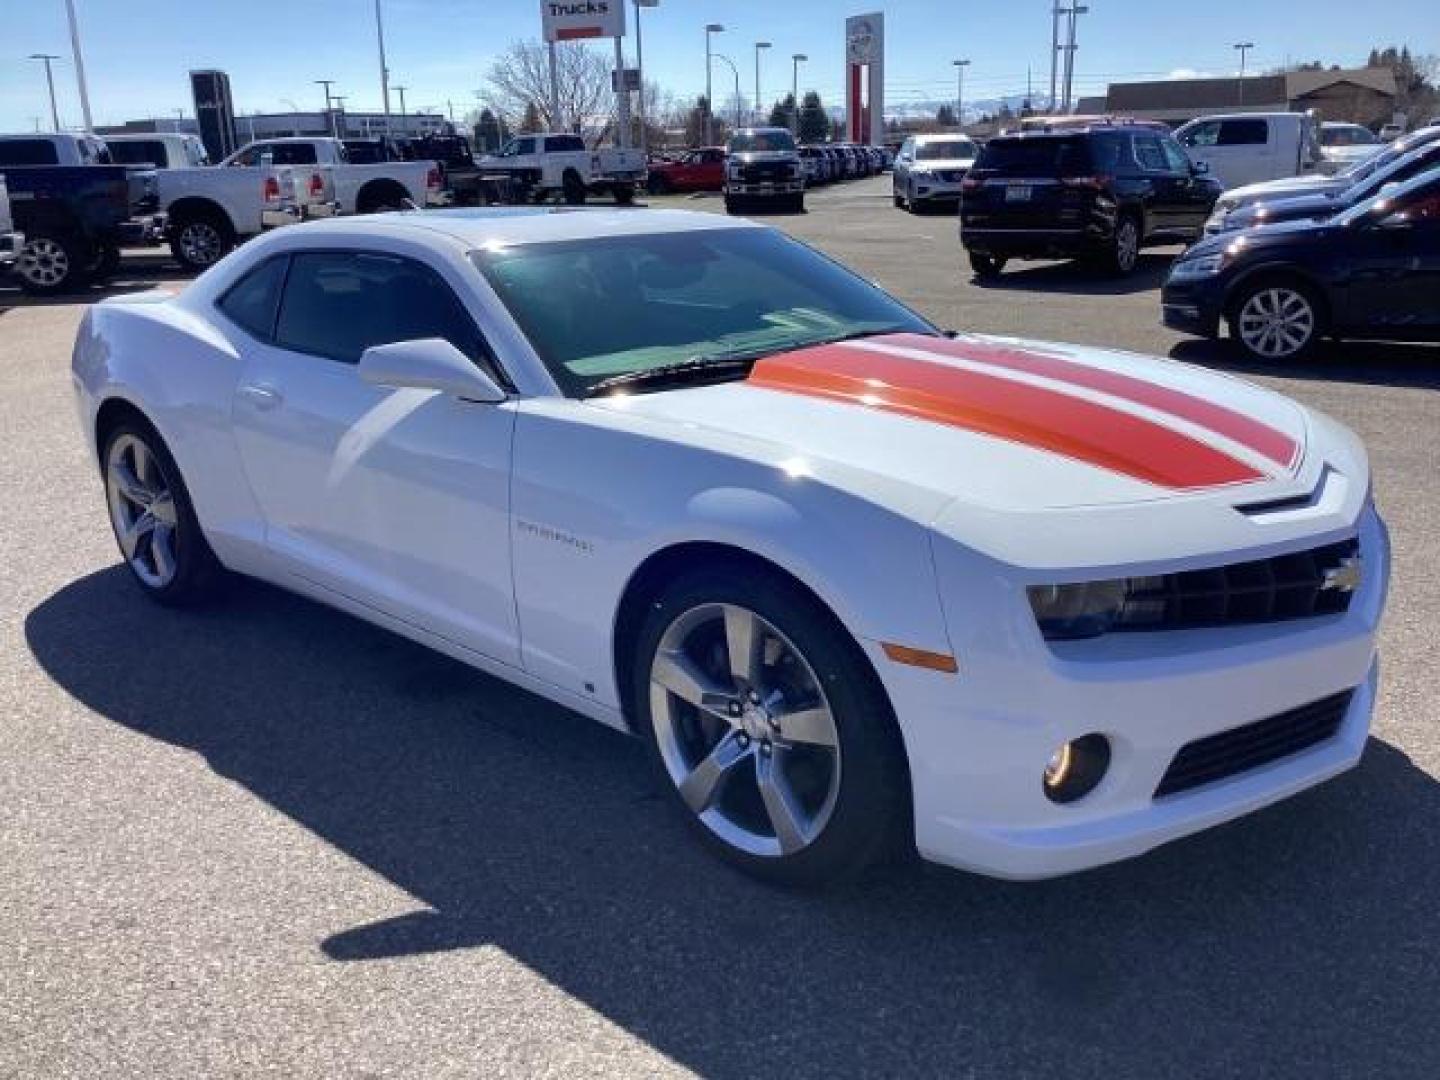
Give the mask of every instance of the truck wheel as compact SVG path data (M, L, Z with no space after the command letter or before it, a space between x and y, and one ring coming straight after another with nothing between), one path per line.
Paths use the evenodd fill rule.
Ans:
M803 192L789 197L786 201L787 208L793 213L800 214L805 212L805 198Z
M172 223L170 246L174 258L187 270L202 272L219 261L235 246L235 237L230 225L216 214L197 213L185 216Z
M986 254L972 252L968 258L976 278L983 281L997 279L1003 271L1006 263L1006 259Z
M674 187L668 177L663 174L651 174L647 180L647 189L650 194L657 195L670 194Z
M357 198L357 214L368 214L400 211L406 208L406 202L409 197L404 188L393 182L380 181L371 183L361 190Z
M740 211L740 200L734 197L728 195L724 197L724 207L727 214L734 215Z
M64 232L36 233L28 236L17 258L14 269L23 290L32 295L53 295L76 290L84 286L89 278L89 268L95 257L78 237Z
M112 242L106 242L99 247L90 270L90 275L93 281L102 282L110 278L118 271L121 261L121 253L118 246Z
M564 202L569 205L583 205L586 200L586 189L583 181L579 174L572 170L567 170L562 179L562 187Z
M613 192L616 204L622 206L629 206L633 204L635 200L635 189L633 185L627 184L616 185Z

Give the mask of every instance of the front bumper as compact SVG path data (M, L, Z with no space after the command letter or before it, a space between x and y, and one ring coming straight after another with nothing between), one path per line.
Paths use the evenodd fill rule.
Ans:
M7 267L13 265L25 243L24 235L17 231L0 233L0 266Z
M735 180L727 180L724 189L724 195L736 198L761 198L804 193L805 185L803 178L779 181L750 182Z
M1220 274L1215 277L1181 282L1167 282L1161 294L1162 322L1166 327L1185 333L1210 338L1218 337L1224 306L1224 292Z
M1046 879L1126 859L1287 798L1357 765L1366 744L1377 684L1376 635L1388 588L1389 544L1384 524L1368 509L1359 527L1367 577L1346 615L1297 622L1154 634L1121 634L1094 641L1047 644L1040 640L1028 610L1007 621L994 615L1008 587L992 582L959 591L957 604L945 606L961 671L954 677L898 666L868 644L900 719L912 775L917 848L931 861L1011 880ZM1174 796L1156 798L1156 790L1182 746L1351 690L1355 693L1336 736L1291 756ZM1051 755L1063 744L1096 732L1110 740L1113 761L1098 789L1077 803L1057 806L1043 792L1042 772ZM948 574L942 554L937 565L944 591Z
M1092 228L1076 227L1036 229L1016 228L979 228L962 225L961 234L962 245L969 251L1007 258L1080 258L1103 249L1107 237Z
M909 182L914 201L932 203L958 203L962 196L962 185L964 174L960 173L954 180L947 179L935 174L919 175L912 175Z

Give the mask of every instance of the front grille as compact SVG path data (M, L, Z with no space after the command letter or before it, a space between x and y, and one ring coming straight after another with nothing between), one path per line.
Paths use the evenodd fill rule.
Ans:
M784 163L775 163L758 163L743 165L742 170L742 177L747 182L774 182L790 180L791 165Z
M1261 767L1318 745L1335 736L1353 699L1354 691L1347 692L1241 727L1229 730L1188 744L1179 751L1154 794L1156 799L1176 795Z
M1357 538L1334 544L1245 563L1129 580L1125 604L1110 628L1115 631L1160 631L1272 622L1346 613L1355 592L1338 576L1353 565L1360 552Z

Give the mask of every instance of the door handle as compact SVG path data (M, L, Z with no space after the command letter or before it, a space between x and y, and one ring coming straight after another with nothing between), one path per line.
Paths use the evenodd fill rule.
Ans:
M239 394L257 408L263 410L269 410L278 407L283 401L283 396L278 389L269 384L260 383L256 384L246 384L239 387Z

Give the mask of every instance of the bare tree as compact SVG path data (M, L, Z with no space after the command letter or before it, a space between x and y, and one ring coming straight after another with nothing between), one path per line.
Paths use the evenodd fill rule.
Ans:
M518 128L531 105L546 128L553 131L571 130L604 132L613 125L614 104L609 64L600 54L577 43L557 44L557 66L559 90L559 116L551 114L548 50L544 43L532 40L513 43L490 67L488 78L493 104L512 128Z

